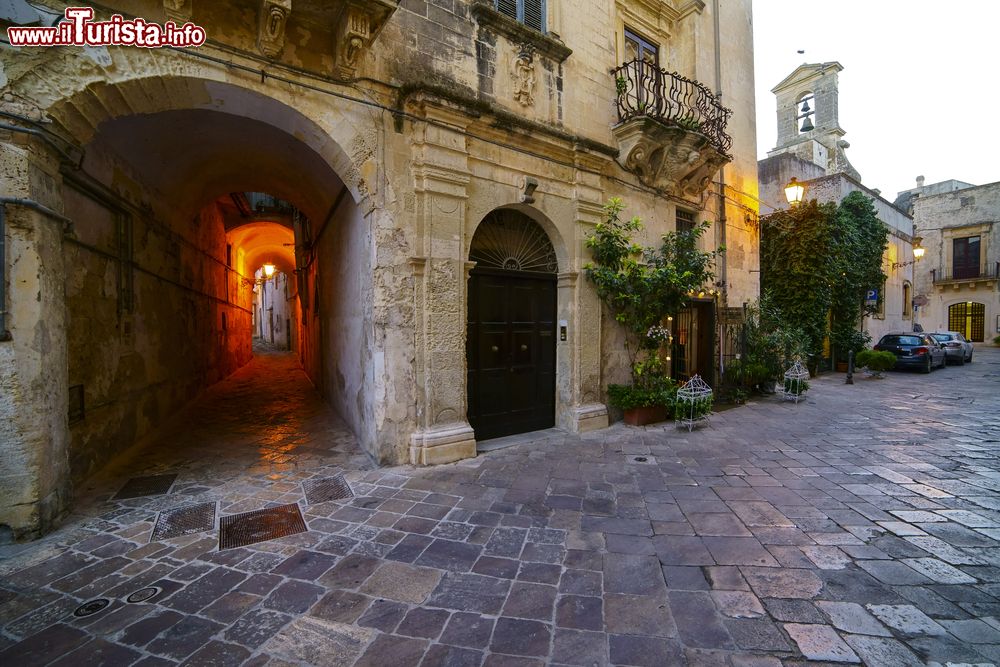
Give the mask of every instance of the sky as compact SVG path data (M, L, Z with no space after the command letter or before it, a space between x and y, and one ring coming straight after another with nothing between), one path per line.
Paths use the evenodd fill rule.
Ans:
M839 73L839 121L850 147L846 153L867 187L879 190L891 202L899 191L914 188L917 175L926 176L926 184L955 179L979 185L1000 181L1000 0L753 0L753 7L758 158L763 158L776 144L775 95L769 91L802 63L837 61L845 68Z

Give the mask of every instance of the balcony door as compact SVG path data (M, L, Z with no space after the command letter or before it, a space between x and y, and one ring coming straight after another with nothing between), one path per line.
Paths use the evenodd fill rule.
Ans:
M953 278L958 279L977 278L980 274L980 236L957 238L953 240Z
M624 32L625 46L625 62L630 62L637 59L641 60L655 67L659 66L658 55L658 47L648 40L626 27Z

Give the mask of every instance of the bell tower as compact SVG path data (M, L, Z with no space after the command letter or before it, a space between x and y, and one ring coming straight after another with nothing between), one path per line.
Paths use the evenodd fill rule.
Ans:
M850 144L843 138L846 133L839 125L838 94L838 74L843 68L837 61L813 64L802 64L772 90L777 99L777 146L769 152L769 156L791 153L804 160L812 162L823 168L827 174L843 173L860 182L861 177L846 157L845 150Z

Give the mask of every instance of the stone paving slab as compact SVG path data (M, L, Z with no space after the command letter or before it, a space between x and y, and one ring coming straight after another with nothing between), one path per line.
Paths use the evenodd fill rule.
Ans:
M78 506L63 528L34 544L0 547L0 664L235 665L282 667L289 665L717 665L774 667L812 664L921 665L1000 665L1000 352L982 347L974 364L921 374L896 373L846 386L840 374L815 378L805 401L795 405L765 398L716 414L690 433L667 424L574 435L551 431L455 464L430 468L375 468L343 424L318 398L288 358L261 358L211 390L160 446L116 467L79 490ZM150 542L158 513L198 503L217 503L220 516L297 503L308 532L219 552L217 528ZM114 499L127 478L176 473L177 479L166 495ZM341 474L356 496L310 503L302 489ZM99 596L112 601L104 611L86 618L73 617L73 609ZM152 585L159 591L145 602L127 603L129 594ZM256 392L253 383L266 377L271 392Z

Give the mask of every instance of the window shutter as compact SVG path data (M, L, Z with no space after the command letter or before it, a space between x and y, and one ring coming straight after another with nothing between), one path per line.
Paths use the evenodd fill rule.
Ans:
M496 0L496 8L499 12L516 20L517 18L517 0Z
M522 0L524 8L524 15L523 22L525 26L539 31L544 33L544 0Z

